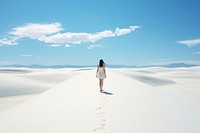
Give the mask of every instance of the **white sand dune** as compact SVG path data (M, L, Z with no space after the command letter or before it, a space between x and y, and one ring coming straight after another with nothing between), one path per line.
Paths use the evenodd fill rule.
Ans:
M62 82L67 80L81 72L75 71L78 69L39 69L19 68L0 68L0 113L27 100L45 91Z
M21 68L0 68L0 97L14 96L19 95L31 94L35 93L39 93L43 92L57 84L62 82L76 75L78 72L73 69L39 69L33 70L35 69Z
M200 67L186 68L167 68L155 67L153 68L141 68L127 69L123 69L115 70L116 72L121 73L127 76L144 83L154 87L156 87L162 90L175 94L180 97L191 101L196 103L200 103L200 73Z
M89 70L81 71L81 73L70 78L63 82L61 82L55 86L41 94L34 97L5 111L0 114L0 132L5 133L67 133L147 133L199 133L200 129L199 125L200 121L200 104L186 98L180 97L171 91L166 91L163 87L178 87L175 85L182 85L181 79L177 77L175 78L171 78L170 70L166 70L158 68L146 69L107 69L107 76L104 86L105 93L99 93L98 81L95 77L96 70ZM150 85L143 80L133 78L133 77L126 74L131 72L137 74L143 77L147 76L151 83L172 81L174 84L163 84L155 86ZM196 85L198 81L194 81L195 85ZM194 85L190 85L191 89ZM199 89L194 91L199 92ZM186 70L180 70L184 72ZM32 79L35 76L31 76Z
M50 86L41 83L34 80L29 79L17 76L12 75L8 75L0 74L0 97L12 96L19 95L29 94L42 92L48 89L49 87Z

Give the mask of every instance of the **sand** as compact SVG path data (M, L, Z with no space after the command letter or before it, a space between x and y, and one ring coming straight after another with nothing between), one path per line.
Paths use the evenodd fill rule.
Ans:
M5 84L0 86L0 91L4 92L1 97L0 102L0 132L5 133L56 133L130 133L199 133L200 129L199 125L200 121L200 88L199 75L200 67L194 67L192 68L137 68L107 69L107 77L104 81L104 93L99 93L98 81L95 77L96 70L91 68L87 69L47 69L43 70L39 69L25 69L14 71L5 71L5 67L0 69L1 83ZM18 98L19 102L14 101ZM1 108L1 104L5 105ZM22 91L19 94L18 90Z

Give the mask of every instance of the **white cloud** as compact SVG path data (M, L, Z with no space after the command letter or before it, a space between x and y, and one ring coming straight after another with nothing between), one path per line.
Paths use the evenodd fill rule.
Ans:
M51 44L50 46L54 47L58 47L62 45L60 44ZM64 44L64 47L70 47L72 46L68 44Z
M198 55L200 55L200 51L198 52L193 53L193 54Z
M115 35L114 34L112 31L106 30L105 31L99 32L93 34L87 33L73 33L69 32L65 33L58 33L54 35L46 37L40 38L40 41L43 41L47 43L66 43L75 44L79 44L87 42L95 42L99 40L107 37L111 37Z
M94 33L96 34L91 34L89 38L89 42L95 42L101 39L109 37L113 37L116 35L110 30L105 30L105 31Z
M143 28L140 26L129 26L129 28L133 31L134 31L139 28Z
M79 44L83 42L88 42L88 41L91 36L91 34L87 33L74 33L69 32L65 33L62 33L64 34L58 33L54 35L43 38L42 42L43 41L47 43L68 43L75 44Z
M60 46L60 44L52 44L49 46L56 47Z
M48 43L49 45L54 47L63 45L66 47L68 47L73 44L78 44L90 42L94 43L95 42L102 39L110 37L114 37L124 35L132 32L136 30L134 29L141 28L140 26L130 26L129 28L119 29L121 28L116 28L116 30L114 32L110 30L105 30L100 32L92 33L87 33L83 32L79 33L75 33L69 32L61 33L59 32L63 30L60 23L42 24L38 24L30 23L20 27L12 28L14 29L10 32L9 33L9 37L7 38L0 39L0 44L9 45L16 45L20 38L28 38L37 40L43 42Z
M196 45L200 45L200 39L195 39L191 40L186 40L178 41L178 43L186 45L189 47L196 46Z
M119 36L127 34L134 31L139 28L141 28L141 26L129 26L129 28L119 29L121 28L116 28L115 32L116 36Z
M27 57L36 58L41 58L41 56L34 55L28 54L24 54L20 56L26 57L29 58Z
M40 38L40 36L50 35L51 34L56 33L64 29L62 27L61 29L61 24L59 23L44 24L40 24L28 23L30 24L26 24L26 25L15 28L13 28L13 31L12 31L8 34L16 36L20 38L24 37L28 37L32 39L36 39Z
M56 33L62 30L61 25L60 23L44 24L38 24L30 23L28 24L24 24L26 25L15 28L10 32L9 33L9 37L7 38L0 39L0 44L9 45L16 45L18 40L25 37L32 39L42 40L43 37L44 39L46 35L48 35Z
M91 49L99 47L101 47L101 45L91 45L87 47L87 49Z
M129 29L122 29L116 28L115 33L118 37L119 36L130 33L132 31L129 27Z
M16 37L8 37L10 38L6 38L0 39L0 44L9 45L17 45L17 42L18 38Z
M71 47L71 45L67 44L63 45L66 47Z
M24 54L24 55L21 56L28 57L32 57L33 55Z

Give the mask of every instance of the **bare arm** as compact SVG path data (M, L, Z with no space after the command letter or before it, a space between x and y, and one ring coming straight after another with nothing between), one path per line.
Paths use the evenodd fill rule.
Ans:
M99 66L97 66L96 76L96 78L99 70Z
M104 64L103 68L105 76L106 76L106 73L105 66Z

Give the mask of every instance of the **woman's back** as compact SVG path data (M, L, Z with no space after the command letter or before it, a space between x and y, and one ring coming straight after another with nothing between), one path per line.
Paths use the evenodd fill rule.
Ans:
M103 67L99 67L99 71L104 71L104 68Z
M106 77L105 64L103 60L102 59L99 61L99 65L97 66L97 70L96 77L99 78L100 92L103 92L103 88L102 90L103 86L103 81Z
M97 76L99 79L104 79L105 77L104 67L99 67L98 73Z

